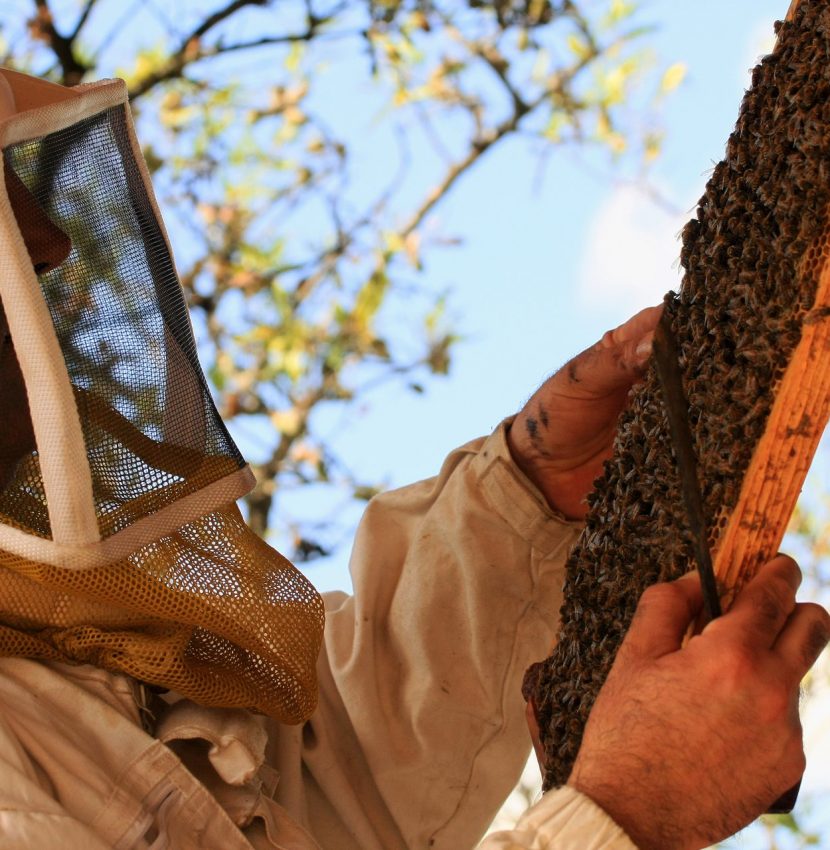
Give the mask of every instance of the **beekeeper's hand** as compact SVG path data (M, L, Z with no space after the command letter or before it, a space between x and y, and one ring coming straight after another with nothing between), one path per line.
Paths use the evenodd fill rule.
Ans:
M737 597L732 609L682 645L689 624L695 621L702 605L699 577L691 574L677 581L653 586L644 593L629 631L589 717L581 747L568 783L597 802L629 835L641 850L687 850L708 846L743 828L800 779L805 764L798 710L799 684L830 638L830 615L819 605L794 601L801 575L794 561L781 555L763 567Z
M510 450L516 464L541 491L550 505L570 519L582 519L587 509L585 498L602 470L604 460L610 456L618 417L626 403L631 387L641 379L650 355L653 336L663 305L645 309L617 328L606 333L600 341L565 364L538 389L515 419L508 434Z

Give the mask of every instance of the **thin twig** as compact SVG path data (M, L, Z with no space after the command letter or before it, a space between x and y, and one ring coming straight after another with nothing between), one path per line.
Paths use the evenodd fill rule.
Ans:
M547 86L537 97L530 101L525 101L520 98L513 98L514 108L512 114L498 125L474 139L470 149L467 154L448 169L443 179L431 190L400 231L400 235L404 238L418 228L427 216L440 201L459 178L464 174L490 149L504 137L517 130L523 118L534 111L555 93L564 91L568 85L581 71L601 54L601 48L592 42L589 50L572 66L552 76Z
M243 8L250 6L265 6L268 0L234 0L206 18L188 35L184 37L164 67L144 78L130 92L130 97L135 98L139 97L163 81L178 77L187 65L198 58L202 58L201 39L212 29Z
M204 47L201 43L204 36L220 23L244 7L268 5L269 0L235 0L207 18L188 35L184 37L165 65L153 73L148 75L131 88L129 94L131 99L139 98L160 83L180 76L186 67L194 62L224 54L262 47L305 42L309 42L319 36L319 30L337 16L346 5L341 4L322 17L309 12L305 30L289 34L259 37L255 39L228 44L220 43ZM340 36L351 36L360 35L359 30L336 34Z
M36 11L35 18L30 22L33 36L47 43L54 53L60 65L63 85L71 86L79 84L90 67L75 56L73 41L74 36L68 37L61 35L55 27L52 11L47 0L34 0Z
M93 8L96 4L98 0L87 0L87 1L77 21L74 29L70 36L68 36L69 41L74 42L77 38L81 30L84 26Z

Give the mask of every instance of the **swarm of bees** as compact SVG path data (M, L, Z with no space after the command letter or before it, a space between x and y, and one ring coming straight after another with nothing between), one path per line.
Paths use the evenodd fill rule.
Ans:
M715 167L695 215L682 232L681 262L685 272L679 293L667 297L667 308L677 340L707 522L709 545L714 548L734 508L755 448L764 430L787 364L800 341L808 313L814 308L820 272L830 253L830 18L830 5L820 0L802 0L791 20L777 25L777 47L755 70L724 160ZM640 595L651 583L678 577L692 566L691 542L658 378L653 366L620 420L614 452L592 496L586 526L569 557L559 639L551 656L528 671L523 692L535 702L546 759L544 785L546 789L565 783L579 748L587 716L631 620Z

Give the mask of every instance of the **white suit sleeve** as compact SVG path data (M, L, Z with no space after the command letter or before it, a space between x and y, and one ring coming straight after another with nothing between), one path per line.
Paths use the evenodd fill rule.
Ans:
M370 502L357 534L351 565L355 594L329 597L325 646L319 669L321 692L319 710L302 731L283 735L271 759L281 773L279 800L310 828L325 849L474 848L520 774L530 749L520 688L526 666L547 655L557 627L565 555L580 528L557 517L510 460L504 423L489 438L468 444L449 456L438 477L384 495Z
M513 830L491 834L479 845L479 850L638 850L627 835L607 814L588 797L567 786L550 792L525 812Z
M23 751L16 734L4 722L0 722L0 849L21 850L39 848L60 847L66 850L108 850L110 845L102 841L95 831L71 815L44 787L44 780L37 775L31 761Z

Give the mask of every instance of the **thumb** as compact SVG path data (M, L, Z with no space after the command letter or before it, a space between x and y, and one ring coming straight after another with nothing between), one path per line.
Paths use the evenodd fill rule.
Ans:
M584 397L603 397L623 389L627 390L634 383L641 378L651 354L654 332L663 309L662 304L642 310L619 327L605 333L600 341L571 360L562 371L562 377L567 377L570 391L576 392Z
M697 573L691 572L676 581L652 585L643 593L628 632L619 651L641 658L655 659L680 649L689 627L698 616L702 608L702 591Z

